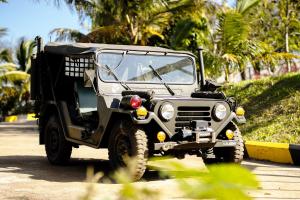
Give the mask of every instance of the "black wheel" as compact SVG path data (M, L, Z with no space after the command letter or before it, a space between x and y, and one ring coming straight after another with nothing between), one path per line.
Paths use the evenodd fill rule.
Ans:
M45 129L45 148L47 156L48 159L51 164L60 165L66 164L70 158L72 151L72 147L71 143L66 140L64 136L62 128L56 116L52 116L47 123Z
M116 123L111 133L109 140L109 144L108 148L109 154L109 158L112 168L115 170L120 168L129 166L128 163L131 159L135 162L131 163L130 167L132 178L135 181L140 179L143 175L146 169L146 165L148 157L147 137L145 132L140 128L133 124L128 120L124 120Z
M243 159L244 153L244 145L241 133L237 126L233 123L230 123L230 127L229 128L234 131L234 136L233 138L236 142L236 146L233 148L215 148L214 150L217 160L222 162L235 163L241 163Z
M210 164L226 162L227 163L239 163L243 160L244 152L244 146L242 137L241 133L238 128L234 123L230 123L228 128L229 128L234 131L234 138L233 138L237 143L237 145L233 148L229 147L225 148L212 148L208 149L204 154L209 155L202 158L205 164ZM213 155L214 153L215 158L214 158L208 157L212 155Z

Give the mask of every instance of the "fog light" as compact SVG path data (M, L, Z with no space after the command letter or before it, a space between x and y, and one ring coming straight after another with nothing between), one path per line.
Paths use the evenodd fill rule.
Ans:
M147 109L144 107L138 107L140 108L136 109L136 114L138 119L145 119L148 113Z
M233 139L234 135L234 132L232 130L228 129L226 132L226 136L229 140Z
M236 110L236 115L239 116L244 116L245 115L245 111L242 107L238 107Z
M161 131L157 133L157 138L160 142L164 142L166 138L166 134L162 131Z

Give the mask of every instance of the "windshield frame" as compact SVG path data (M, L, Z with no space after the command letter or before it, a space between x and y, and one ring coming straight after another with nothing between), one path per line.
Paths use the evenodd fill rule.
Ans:
M126 59L126 55L128 54L141 55L145 55L164 56L169 56L167 55L174 56L182 57L184 56L191 60L193 69L193 79L191 83L187 83L179 82L175 83L169 82L165 82L169 85L194 85L197 80L197 72L195 62L195 58L190 55L191 54L183 53L175 53L155 52L147 51L123 50L114 50L108 49L106 50L100 50L96 52L96 58L95 63L96 61L99 65L98 60L101 53L117 53L121 54L125 53L123 59ZM148 84L163 85L163 83L159 82L154 82L136 81L123 81L124 83L129 84ZM107 83L121 83L120 81L114 80L103 80L99 74L99 76L97 75L102 82Z

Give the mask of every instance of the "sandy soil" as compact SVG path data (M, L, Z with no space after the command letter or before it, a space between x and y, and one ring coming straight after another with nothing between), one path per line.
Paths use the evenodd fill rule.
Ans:
M45 156L44 146L38 145L38 138L36 125L30 124L10 124L0 123L0 199L33 199L53 199L57 200L64 199L78 199L83 196L89 184L85 181L86 177L86 170L88 166L93 166L97 172L109 173L110 169L107 159L107 152L105 149L97 150L86 147L81 147L78 149L74 149L71 162L66 166L53 166L49 164ZM250 192L251 196L258 199L300 199L300 168L288 165L280 165L266 162L250 161L245 161L241 164L256 174L261 183L261 190ZM153 171L147 171L144 177L144 181L136 182L137 185L144 186L162 191L162 199L182 199L181 194L175 189L176 185L172 179L160 179L157 172ZM117 184L105 183L101 181L95 185L96 192L95 199L113 199L122 185ZM193 166L204 167L203 163L200 158L190 156L181 161Z

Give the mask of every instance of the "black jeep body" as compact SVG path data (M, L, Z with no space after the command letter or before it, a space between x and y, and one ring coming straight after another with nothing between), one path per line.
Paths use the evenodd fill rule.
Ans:
M72 148L81 145L85 145L95 148L108 148L110 161L114 168L122 167L127 165L124 156L135 157L137 161L136 171L134 175L135 179L141 178L145 170L148 157L158 155L170 155L182 158L186 154L193 154L201 156L205 161L214 160L229 162L241 162L243 155L243 143L241 135L235 123L245 123L242 108L237 108L235 101L231 98L227 98L223 93L215 91L216 87L212 82L204 81L203 70L198 74L194 55L188 52L176 51L164 48L143 46L75 43L70 44L58 43L49 43L43 48L40 44L37 54L32 63L31 91L39 121L40 144L45 144L48 160L54 164L61 164L67 161L71 155Z

